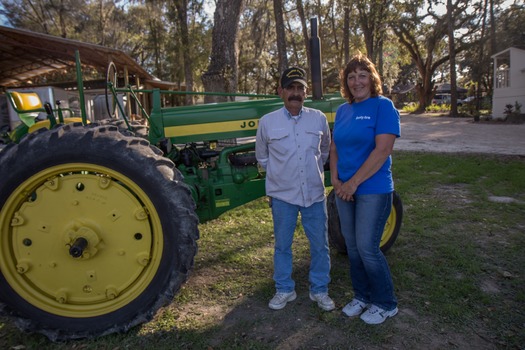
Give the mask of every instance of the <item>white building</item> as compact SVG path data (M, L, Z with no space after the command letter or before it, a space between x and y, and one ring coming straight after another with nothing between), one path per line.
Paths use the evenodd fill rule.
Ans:
M505 115L506 105L510 104L513 106L512 110L515 111L515 103L521 104L521 113L525 113L525 50L511 47L492 56L494 63L494 88L492 106L492 116L496 119L505 119Z

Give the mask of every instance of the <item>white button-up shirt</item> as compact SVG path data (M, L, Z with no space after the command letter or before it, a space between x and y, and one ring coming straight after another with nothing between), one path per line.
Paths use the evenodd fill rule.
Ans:
M330 145L330 132L326 116L319 110L303 107L299 116L291 116L288 110L284 107L276 111L267 114L260 119L256 139L256 156L259 163L266 171L266 195L296 205L307 207L321 201L325 198L324 176L324 164L328 158Z

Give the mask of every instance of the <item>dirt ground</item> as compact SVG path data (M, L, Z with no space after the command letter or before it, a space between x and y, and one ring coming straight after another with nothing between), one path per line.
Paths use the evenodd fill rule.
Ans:
M475 122L470 118L433 117L428 115L401 114L401 137L395 141L395 150L450 152L513 155L525 156L525 124L514 124L497 121L485 122Z

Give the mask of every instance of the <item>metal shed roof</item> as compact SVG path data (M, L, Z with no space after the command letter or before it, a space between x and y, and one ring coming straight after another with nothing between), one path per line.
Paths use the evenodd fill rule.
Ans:
M119 70L127 69L129 75L133 75L143 80L156 80L153 76L146 71L129 56L122 51L97 45L24 30L0 26L0 87L12 87L22 85L37 76L65 69L75 69L75 51L79 51L82 64L92 67L100 71L105 71L109 62L113 61Z

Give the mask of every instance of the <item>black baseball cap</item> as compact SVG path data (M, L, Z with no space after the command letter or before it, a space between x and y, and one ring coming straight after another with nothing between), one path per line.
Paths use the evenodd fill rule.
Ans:
M287 88L290 84L294 82L298 82L307 87L306 77L306 73L304 69L297 67L292 67L288 68L282 73L280 83L281 81L281 87L283 88Z

